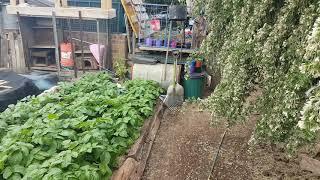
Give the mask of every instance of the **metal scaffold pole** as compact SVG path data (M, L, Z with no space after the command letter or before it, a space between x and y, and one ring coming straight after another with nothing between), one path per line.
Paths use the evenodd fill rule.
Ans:
M53 32L54 36L55 50L55 54L56 64L58 72L58 77L60 77L61 71L60 63L59 48L58 35L57 30L56 19L56 15L54 11L52 13Z

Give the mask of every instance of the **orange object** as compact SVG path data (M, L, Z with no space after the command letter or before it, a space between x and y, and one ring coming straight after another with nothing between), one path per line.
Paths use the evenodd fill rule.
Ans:
M195 67L198 68L200 68L202 66L202 62L198 60L197 59Z
M72 44L70 43L62 43L60 44L61 54L61 65L64 67L73 67L74 65L74 61L72 55Z

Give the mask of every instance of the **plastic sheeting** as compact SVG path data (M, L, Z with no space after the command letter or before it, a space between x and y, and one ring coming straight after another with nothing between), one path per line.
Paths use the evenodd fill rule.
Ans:
M39 71L34 71L28 74L22 74L22 76L27 77L27 78L32 80L35 85L37 86L40 91L44 91L49 89L57 85L59 79L56 73L43 72Z
M40 93L40 91L31 80L25 77L19 75L14 72L3 70L1 71L0 72L0 80L2 80L7 81L6 86L10 86L12 88L8 89L0 89L0 112L4 111L10 104L14 104L19 100L27 96L32 95L36 95Z
M105 51L105 47L104 45L100 45L100 55L99 52L99 44L93 44L89 46L91 52L100 66L101 66L102 62L101 64L101 60L103 56Z

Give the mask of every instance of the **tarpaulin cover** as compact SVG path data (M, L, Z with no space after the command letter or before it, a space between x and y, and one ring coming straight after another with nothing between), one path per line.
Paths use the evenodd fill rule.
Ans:
M3 80L9 82L4 85L11 87L13 88L8 89L0 89L0 112L4 111L10 104L14 104L19 100L29 95L36 95L40 93L40 91L31 80L25 77L19 75L14 72L9 71L5 70L0 70L0 80Z
M33 83L37 86L40 91L44 91L49 89L53 87L54 86L56 86L59 80L59 79L56 73L43 72L39 71L32 71L31 73L27 74L22 74L22 76L27 77L25 78L31 79Z
M104 54L105 48L105 46L104 45L100 45L100 55L99 52L99 44L93 44L89 46L91 52L100 66L102 63L101 64L101 60Z

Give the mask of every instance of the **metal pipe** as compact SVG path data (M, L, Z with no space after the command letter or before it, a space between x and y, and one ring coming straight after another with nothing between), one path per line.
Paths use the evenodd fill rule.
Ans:
M112 69L113 69L112 57L111 53L112 55L112 46L111 48L112 44L110 42L110 31L109 27L110 21L108 18L106 21L106 33L105 50L105 57L103 63L104 61L104 65L103 68L106 68L111 70Z
M95 44L87 41L85 41L83 40L83 43L86 43L90 45L91 45ZM80 41L81 43L81 39L73 38L72 37L73 40Z
M72 38L71 22L70 21L72 20L68 19L68 25L69 33L69 37L72 49L72 58L74 61L74 75L76 79L78 76L77 62L75 58L75 54L74 45Z
M83 40L83 24L81 11L79 11L79 15L80 27L80 36L81 52L81 66L83 73L85 73L84 64L84 55Z
M172 21L170 21L169 28L169 32L167 42L168 40L167 45L166 57L165 61L164 74L164 80L166 80L167 68L168 60L169 56L170 44L171 37L172 25Z
M209 174L208 179L209 180L212 178L212 172L214 169L219 155L220 151L221 148L227 132L228 131L228 127L224 132L220 142L219 145L218 149L214 157L214 160L210 169L210 170Z
M102 70L101 65L102 67L101 58L100 52L101 54L100 50L101 52L100 47L100 24L98 18L96 22L97 22L97 34L98 48L98 56L99 70L101 71Z
M57 30L56 19L56 15L54 11L52 13L53 32L54 36L55 50L55 54L56 64L58 72L58 77L60 76L61 70L60 64L59 49L58 35Z

